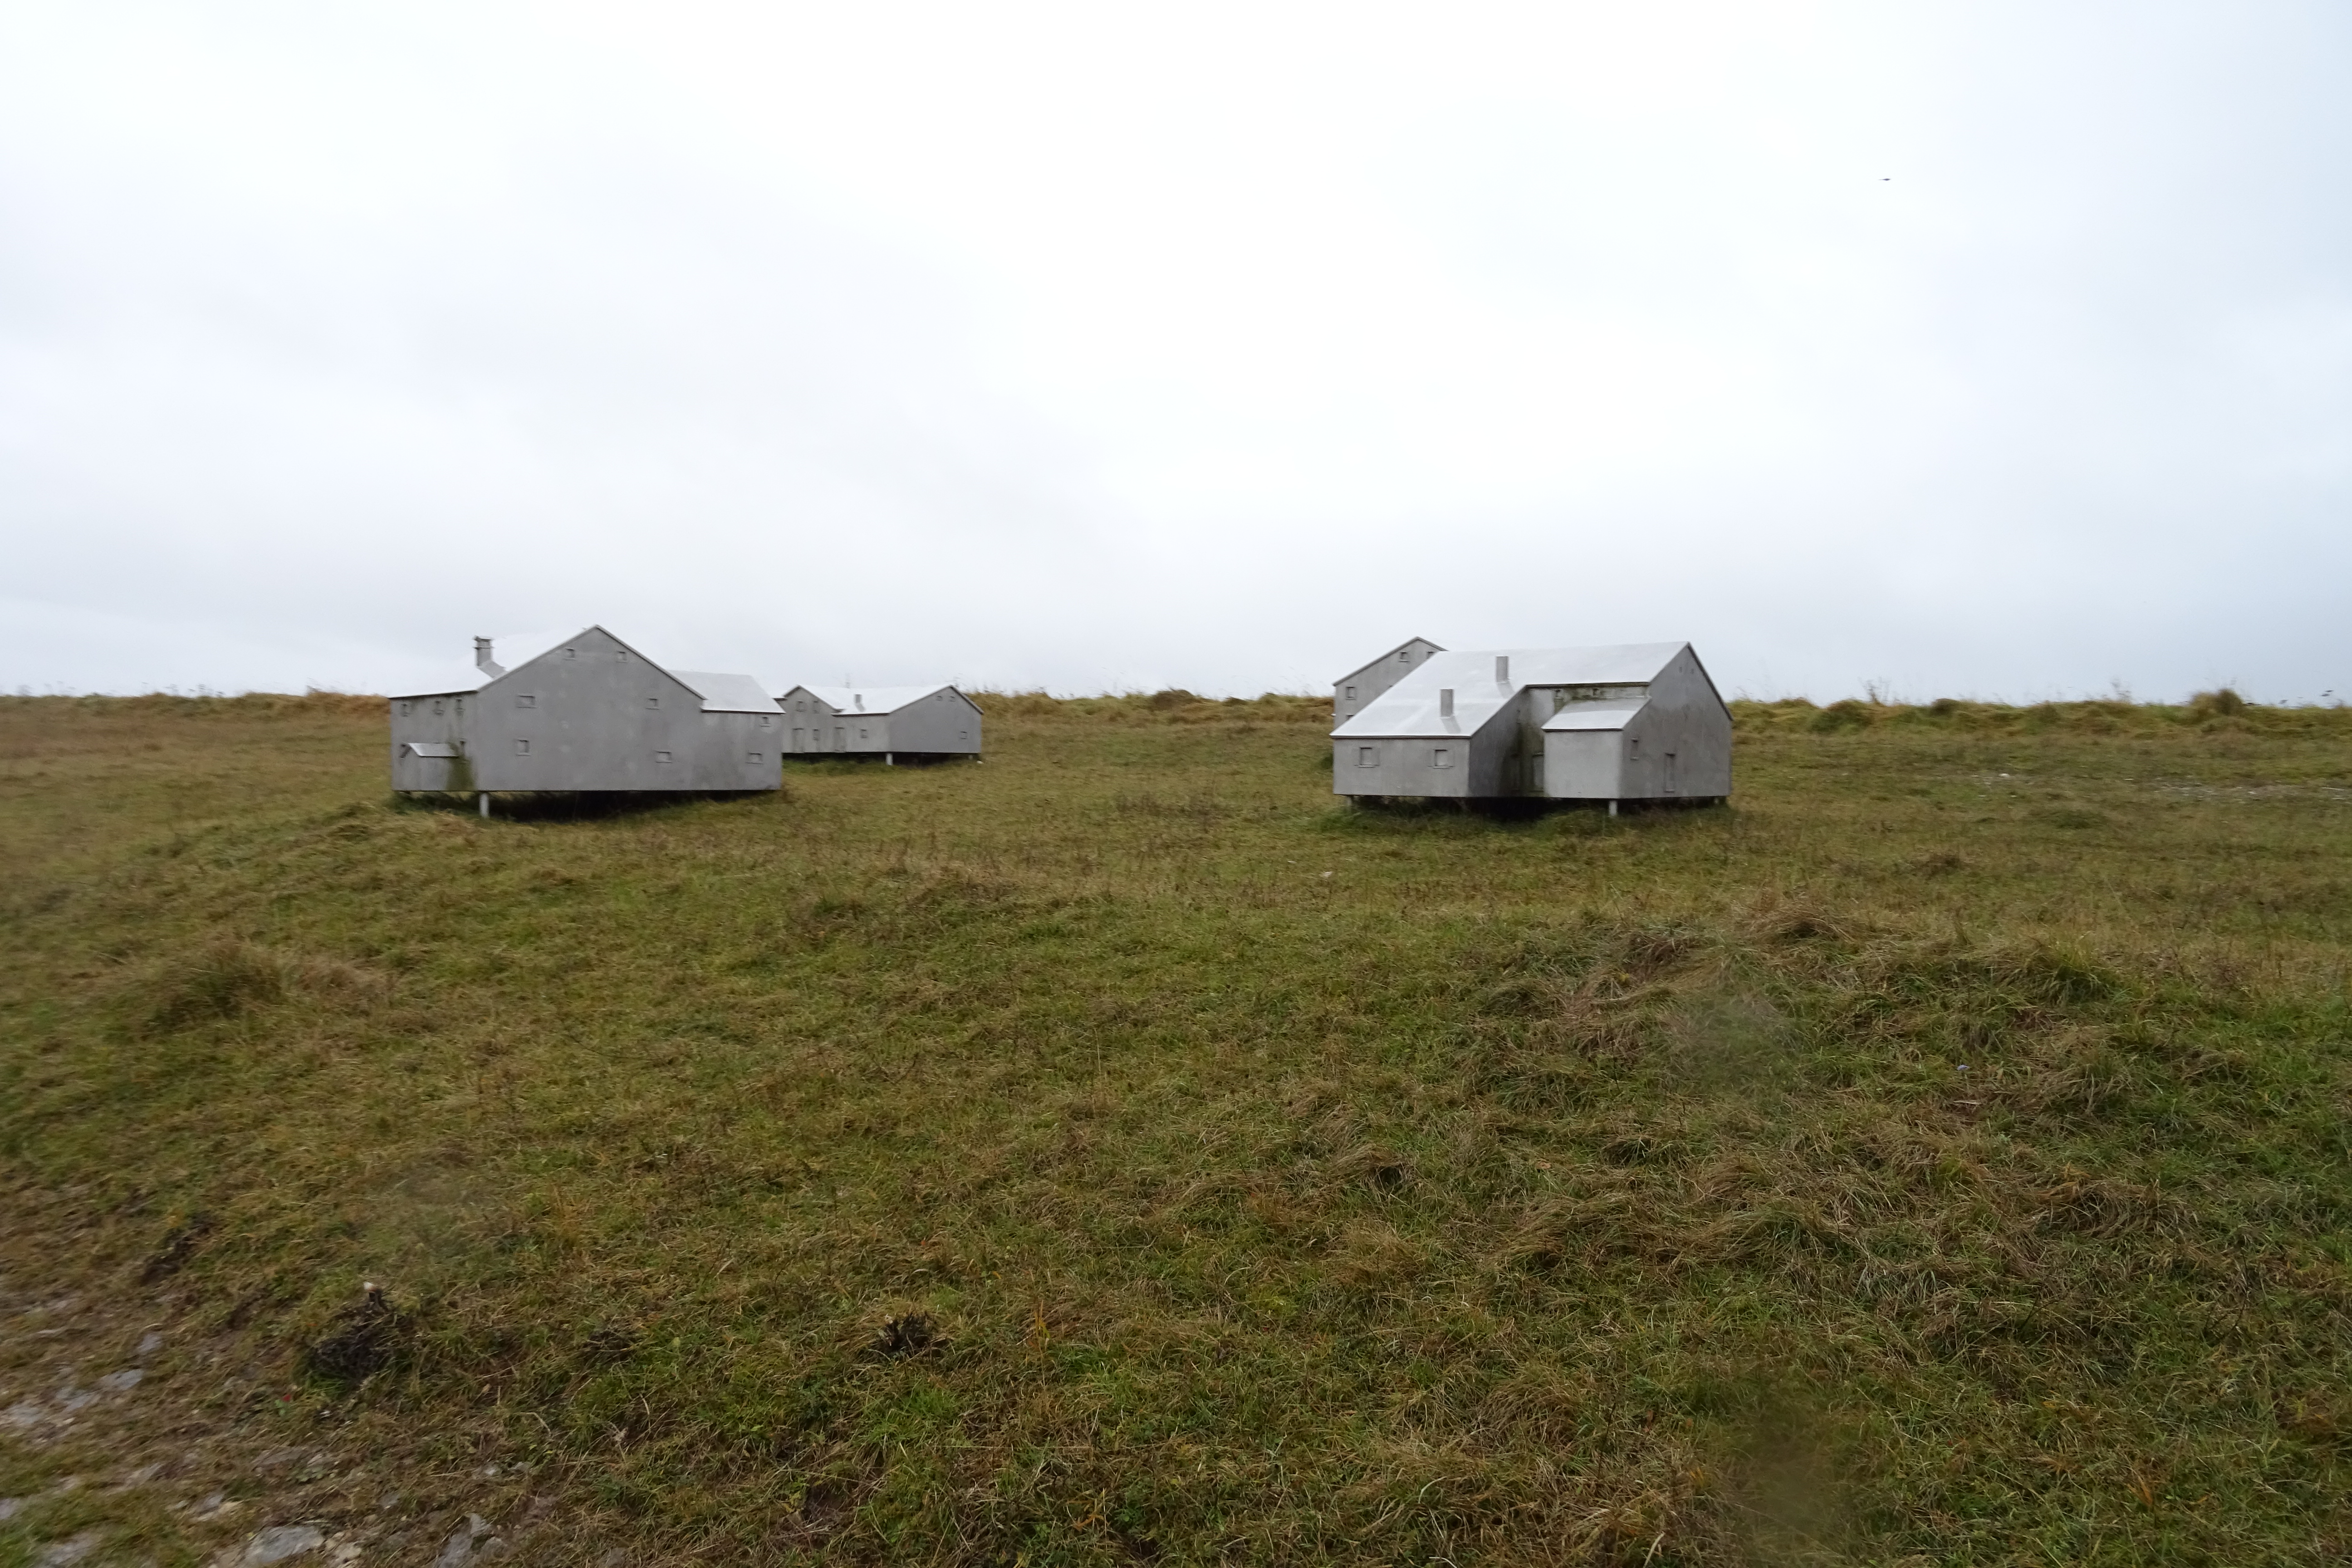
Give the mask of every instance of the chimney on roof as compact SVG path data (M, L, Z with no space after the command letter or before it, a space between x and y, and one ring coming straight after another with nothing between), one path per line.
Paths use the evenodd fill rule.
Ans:
M862 693L853 693L853 700L854 706L857 711L864 712L864 708Z
M1497 655L1495 661L1495 678L1497 684L1509 684L1509 658L1507 655Z
M1453 718L1454 710L1454 689L1441 689L1439 695L1440 718Z
M493 638L477 636L474 639L475 648L475 663L479 670L493 679L506 673L505 668L497 663L492 657Z

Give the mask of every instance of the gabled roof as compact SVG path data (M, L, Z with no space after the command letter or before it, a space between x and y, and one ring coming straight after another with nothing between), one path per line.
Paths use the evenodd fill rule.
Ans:
M1655 643L1549 649L1502 649L1435 653L1331 733L1334 738L1465 735L1474 733L1529 687L1644 685L1654 679L1688 644ZM1442 716L1440 692L1448 688L1454 691L1453 715ZM1507 679L1495 679L1495 659L1509 658Z
M962 696L950 682L929 685L885 687L806 686L793 689L806 690L841 714L863 714L878 717L892 713L942 691L954 691L959 698Z
M703 698L702 712L748 712L770 714L782 711L775 700L767 696L756 678L742 674L673 670L667 672Z
M592 633L602 634L643 663L681 683L703 700L702 711L780 712L757 679L748 675L671 670L600 625L592 625L568 636L539 633L493 638L493 658L502 666L505 673L494 678L476 667L453 679L451 684L392 694L398 699L470 695L562 647L575 643ZM532 650L518 658L510 650L520 648Z
M1416 644L1424 644L1436 652L1444 652L1443 647L1429 639L1416 636L1400 643L1384 653L1344 674L1332 683L1336 686L1360 675L1367 670L1393 659L1397 654Z

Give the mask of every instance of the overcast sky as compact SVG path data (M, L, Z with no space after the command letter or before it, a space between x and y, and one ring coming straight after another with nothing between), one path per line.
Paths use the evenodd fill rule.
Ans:
M603 623L663 661L793 681L947 679L1047 689L1309 689L1415 633L1457 648L1688 638L1728 694L2057 696L2126 689L2156 699L2228 680L2269 701L2352 689L2352 6L2325 3L1474 5L562 5L0 4L0 688L389 690L468 658L472 635Z

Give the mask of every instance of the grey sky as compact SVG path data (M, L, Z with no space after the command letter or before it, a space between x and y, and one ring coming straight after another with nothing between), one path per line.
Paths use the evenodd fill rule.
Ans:
M124 5L0 5L0 687L383 689L444 668L475 633L604 622L661 658L765 679L1244 690L1313 686L1415 632L1457 647L1693 638L1727 690L2040 696L2127 688L2155 697L2229 679L2270 700L2352 692L2344 587L2352 561L2352 16L2340 4L1318 7Z

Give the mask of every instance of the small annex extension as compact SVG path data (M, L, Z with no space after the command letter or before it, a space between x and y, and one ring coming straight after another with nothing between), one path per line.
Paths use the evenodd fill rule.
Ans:
M1338 724L1332 732L1335 793L1360 798L1549 799L1618 803L1622 801L1722 802L1731 792L1732 718L1689 643L1654 644L1453 653L1433 648Z
M591 626L509 669L494 661L491 638L477 637L475 671L433 689L396 695L390 700L393 788L397 792L474 792L487 816L489 792L756 792L780 789L783 713L751 675L668 670L600 626Z
M872 688L796 686L775 700L787 723L785 748L793 755L835 754L881 758L887 764L937 762L982 754L982 714L977 704L950 683L935 685Z

